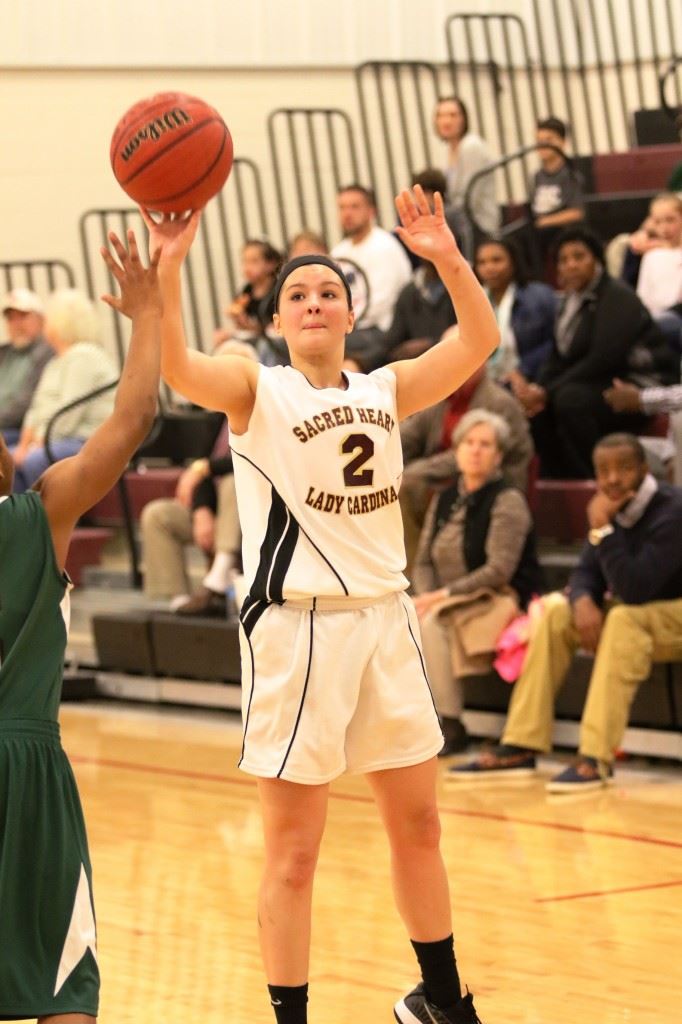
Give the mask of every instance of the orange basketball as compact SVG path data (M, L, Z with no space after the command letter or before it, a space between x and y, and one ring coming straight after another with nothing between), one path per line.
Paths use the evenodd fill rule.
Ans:
M123 115L113 132L110 149L110 158L115 177L126 193L137 203L150 210L166 213L176 213L202 208L224 185L233 164L233 145L230 133L223 119L215 109L200 99L180 93L166 92L138 102Z

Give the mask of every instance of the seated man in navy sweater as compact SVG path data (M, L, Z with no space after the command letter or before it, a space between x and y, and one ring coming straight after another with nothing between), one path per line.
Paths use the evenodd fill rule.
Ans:
M529 646L522 674L515 684L501 746L467 764L450 768L449 779L460 780L497 776L513 777L534 772L537 753L550 750L554 699L563 682L577 647L596 654L581 725L578 761L546 784L551 793L602 787L612 778L612 764L628 721L630 707L639 685L649 676L652 662L682 660L682 489L657 482L647 470L644 448L634 435L619 433L605 436L594 448L593 459L598 490L588 506L589 534L581 558L570 579L567 596L550 595L544 615Z

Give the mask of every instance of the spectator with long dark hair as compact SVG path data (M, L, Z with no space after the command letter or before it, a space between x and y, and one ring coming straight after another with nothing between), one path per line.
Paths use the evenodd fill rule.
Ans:
M501 344L488 362L488 372L492 379L508 386L520 398L529 383L536 380L552 349L557 301L556 293L546 284L529 280L527 267L517 244L509 238L491 239L482 240L476 248L474 268L493 306L501 335Z
M497 199L494 173L483 175L474 185L470 199L471 221L465 209L465 198L468 186L473 176L493 161L493 155L486 141L481 136L469 130L469 115L463 100L455 95L438 98L434 114L434 126L437 136L448 145L444 171L447 182L447 208L458 212L460 224L456 233L464 254L471 260L476 239L476 231L489 234L497 230L500 223L500 213Z
M282 261L282 254L266 239L251 238L246 240L242 248L241 259L241 272L245 283L241 290L224 309L228 322L227 327L215 329L213 340L214 347L229 339L246 341L256 346L259 357L269 364L280 361L272 345L268 343L268 330L271 326L272 316L272 296L277 272Z

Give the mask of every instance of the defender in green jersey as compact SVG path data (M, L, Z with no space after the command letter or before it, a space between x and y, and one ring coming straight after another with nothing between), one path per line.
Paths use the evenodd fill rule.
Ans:
M129 351L118 388L114 412L75 457L54 464L28 494L11 495L13 463L0 434L0 1021L37 1017L42 1024L90 1024L98 1011L99 979L90 861L80 802L71 769L60 743L58 715L68 623L68 579L63 571L71 533L78 518L113 486L154 421L159 380L161 300L157 277L158 252L147 270L141 265L133 232L128 232L128 251L114 234L109 236L119 261L105 248L101 253L120 287L121 297L104 296L104 301L133 320Z

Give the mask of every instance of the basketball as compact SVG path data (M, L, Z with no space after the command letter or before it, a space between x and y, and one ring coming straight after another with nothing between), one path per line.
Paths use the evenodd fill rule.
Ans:
M211 106L198 98L175 92L165 92L137 102L121 117L112 135L110 150L110 160L115 177L128 196L144 208L163 213L178 213L202 208L224 185L233 164L233 145L230 133L221 115Z

